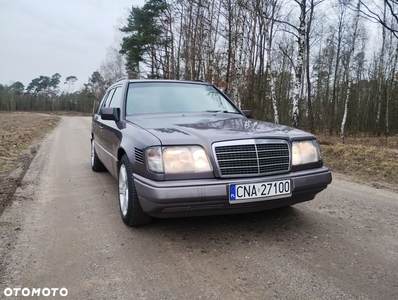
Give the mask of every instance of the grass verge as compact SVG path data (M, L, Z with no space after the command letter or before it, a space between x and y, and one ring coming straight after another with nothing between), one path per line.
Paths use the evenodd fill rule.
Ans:
M372 138L348 138L345 144L340 143L337 137L320 137L319 140L320 141L325 165L333 171L348 175L360 181L374 183L378 186L378 183L387 183L398 187L398 146L398 135L389 139L376 137Z

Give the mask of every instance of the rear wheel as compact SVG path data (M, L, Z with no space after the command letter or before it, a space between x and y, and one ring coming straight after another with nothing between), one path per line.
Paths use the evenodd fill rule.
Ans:
M95 143L93 138L91 141L91 167L93 171L98 172L105 171L106 169L100 159L99 159L95 150Z
M147 224L151 221L152 217L149 216L143 212L142 208L137 195L134 184L133 174L129 160L125 154L120 161L119 168L118 185L119 183L119 205L122 219L125 224L129 226L135 226Z

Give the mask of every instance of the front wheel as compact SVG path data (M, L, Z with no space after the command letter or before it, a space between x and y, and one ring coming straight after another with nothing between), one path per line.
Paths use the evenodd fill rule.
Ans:
M143 212L142 208L137 195L134 184L133 174L129 160L125 154L120 161L119 168L118 185L119 183L119 205L122 219L125 224L129 226L135 226L147 224L151 221L152 217L149 216Z

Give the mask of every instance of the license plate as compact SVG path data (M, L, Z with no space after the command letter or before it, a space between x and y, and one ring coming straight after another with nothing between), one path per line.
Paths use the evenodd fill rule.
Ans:
M291 180L278 180L280 181L265 182L261 183L245 184L230 184L229 189L229 203L238 203L268 200L285 197L291 197Z

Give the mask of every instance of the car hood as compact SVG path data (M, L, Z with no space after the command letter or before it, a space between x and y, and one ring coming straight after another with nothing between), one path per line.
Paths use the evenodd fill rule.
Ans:
M149 115L131 116L127 117L128 121L143 128L158 138L163 145L194 144L201 144L206 141L210 144L217 141L223 141L244 139L265 138L276 138L288 140L307 138L315 138L312 134L289 127L247 118L243 116L239 115L219 113L206 113L204 114L185 114Z

